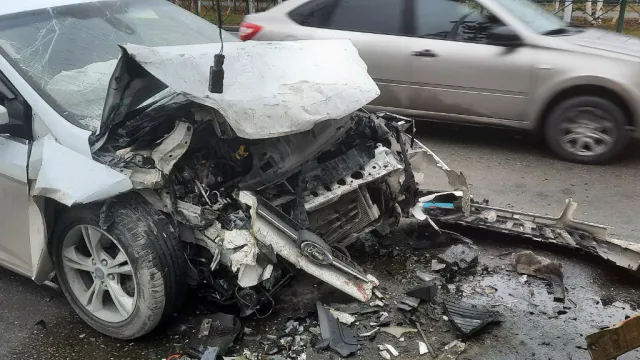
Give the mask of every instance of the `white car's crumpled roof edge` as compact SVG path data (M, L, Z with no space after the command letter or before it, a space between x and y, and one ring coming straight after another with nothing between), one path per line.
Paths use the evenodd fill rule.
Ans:
M229 42L224 44L225 64L224 94L213 94L208 91L209 72L215 54L220 51L220 44L160 47L146 47L130 44L121 45L132 59L173 90L195 102L217 109L240 137L251 139L276 137L309 130L317 123L329 119L338 119L348 115L372 101L381 93L367 71L367 67L358 54L357 50L349 40L313 40L285 42Z

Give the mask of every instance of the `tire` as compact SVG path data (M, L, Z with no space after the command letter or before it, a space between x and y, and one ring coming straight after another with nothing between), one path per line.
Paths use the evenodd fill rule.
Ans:
M99 332L118 339L134 339L149 333L161 323L170 317L183 301L186 289L186 259L181 247L177 232L171 222L161 213L155 210L139 195L127 195L107 203L103 224L104 228L100 226L100 214L103 204L93 204L71 207L57 218L51 245L54 266L61 289L72 307L84 321ZM93 262L94 254L118 254L111 264L118 262L123 253L126 257L126 262L109 270L100 270L92 267L93 271L79 270L73 266L85 267L87 263L98 267L101 261ZM98 234L100 247L89 250L86 234ZM83 304L78 294L83 295L85 290L95 296L87 295L87 305ZM121 274L110 274L118 268ZM121 301L115 302L114 292ZM104 287L96 286L100 282Z
M591 96L579 96L564 101L555 106L545 120L545 138L548 145L553 152L562 159L572 162L586 164L603 164L611 162L620 156L630 141L631 135L626 129L628 122L622 109L610 101L603 98ZM578 140L562 141L578 134L579 133L588 134L589 143L579 147ZM601 148L596 151L588 151L589 148L593 149L597 146ZM578 121L578 130L571 130L571 126L575 127ZM584 127L583 120L592 125ZM604 140L608 138L612 141Z

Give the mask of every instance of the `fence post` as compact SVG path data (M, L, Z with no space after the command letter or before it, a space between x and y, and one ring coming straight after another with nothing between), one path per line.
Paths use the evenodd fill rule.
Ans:
M199 0L193 0L192 3L193 8L193 12L197 15L199 15Z
M571 22L572 14L572 12L573 0L565 0L565 4L563 18L564 22L569 23Z
M617 25L617 32L622 34L624 27L625 14L628 0L621 0L619 13Z

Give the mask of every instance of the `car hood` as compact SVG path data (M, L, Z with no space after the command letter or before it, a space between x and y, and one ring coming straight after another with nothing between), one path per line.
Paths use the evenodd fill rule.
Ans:
M640 39L617 33L598 29L587 29L574 35L563 37L564 40L572 44L591 49L612 53L640 58Z
M152 48L130 44L121 45L122 55L111 79L99 133L104 134L112 124L122 120L126 112L135 108L166 87L189 100L211 107L219 111L239 137L251 139L276 137L308 130L321 121L341 118L364 106L379 95L379 90L367 72L367 68L352 43L347 40L314 40L290 42L233 42L224 44L225 64L224 90L222 94L213 94L208 91L209 72L215 55L220 51L220 44L211 44Z

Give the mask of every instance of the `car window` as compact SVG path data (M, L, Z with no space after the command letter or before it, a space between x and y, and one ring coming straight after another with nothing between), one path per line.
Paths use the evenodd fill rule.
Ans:
M76 125L95 132L99 126L110 79L118 60L121 51L118 45L128 43L152 47L157 46L175 46L218 42L218 28L207 21L164 0L135 0L101 1L96 0L14 14L3 15L0 19L0 55L5 57L42 97L63 117ZM224 41L238 41L231 35L223 31Z
M297 23L303 26L316 27L320 27L326 24L334 8L335 0L311 0L296 8L289 13L290 18Z
M463 0L415 0L415 35L422 37L468 42L485 43L490 30L499 26L503 26L502 22L495 16L475 1Z
M403 7L404 1L400 0L341 0L337 2L325 27L335 29L362 32L386 34L401 34L401 30Z

